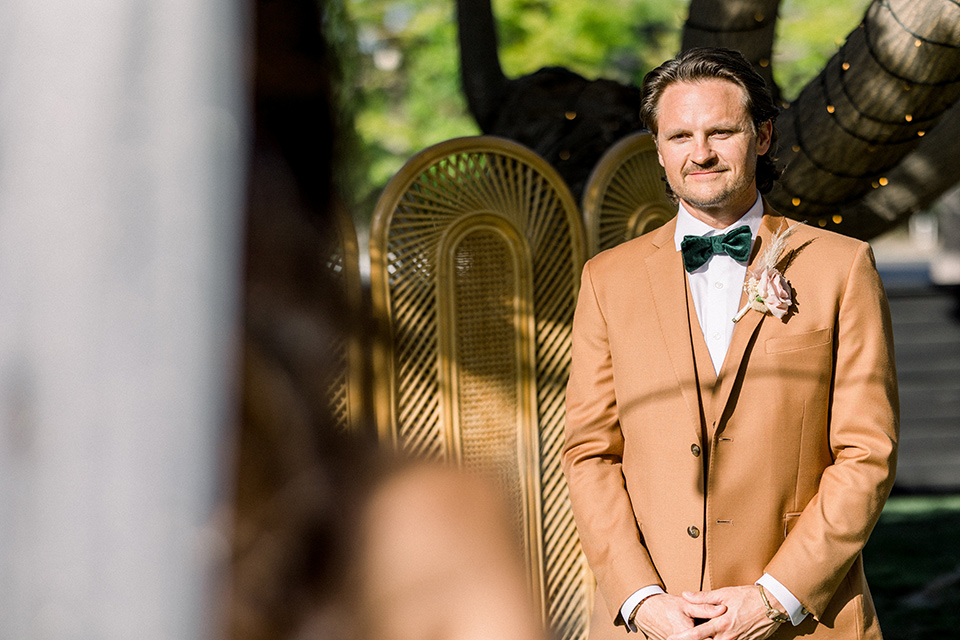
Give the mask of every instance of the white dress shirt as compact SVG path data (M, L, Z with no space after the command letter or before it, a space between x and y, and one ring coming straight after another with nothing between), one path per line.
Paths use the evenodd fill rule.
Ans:
M687 274L698 321L712 361L715 372L719 373L732 338L735 325L732 319L738 311L747 266L726 255L715 255L699 268ZM764 208L758 192L754 205L737 221L725 229L716 229L694 217L680 204L677 217L675 236L675 247L679 253L682 240L687 235L711 236L720 235L746 224L755 240L761 223ZM783 605L793 624L797 626L808 614L794 595L773 577L766 573L756 581ZM629 624L629 616L637 604L652 595L664 593L660 585L650 585L637 590L623 603L620 612L630 631L636 632L635 626Z

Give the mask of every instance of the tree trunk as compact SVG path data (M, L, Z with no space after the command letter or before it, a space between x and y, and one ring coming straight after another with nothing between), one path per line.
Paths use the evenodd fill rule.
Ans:
M875 188L889 190L895 179L909 179L924 173L914 161L902 172L893 172L902 159L915 149L960 95L960 47L960 7L952 0L876 0L869 8L862 24L848 36L847 42L780 118L781 160L788 166L770 198L775 207L795 218L809 220L849 235L868 238L911 212L932 193L926 182L915 191L915 200L892 207L880 205L881 195L871 198L871 206L857 203ZM936 137L949 148L956 148L955 138ZM940 164L934 173L951 170ZM846 208L852 215L841 215Z
M490 0L457 0L458 37L460 48L461 80L469 108L481 129L486 132L496 118L502 96L507 80L502 70L498 55L498 44L495 21Z
M685 23L681 48L684 51L696 47L722 47L739 50L757 69L764 78L775 99L779 100L779 90L772 76L771 58L779 7L781 0L727 0L723 3L716 0L691 0L687 19Z
M639 89L601 78L592 81L562 67L549 67L519 78L505 79L496 52L495 22L489 0L458 0L458 19L461 54L461 76L471 112L484 133L512 139L530 148L548 161L561 175L579 203L585 182L602 155L620 138L642 128L638 113Z

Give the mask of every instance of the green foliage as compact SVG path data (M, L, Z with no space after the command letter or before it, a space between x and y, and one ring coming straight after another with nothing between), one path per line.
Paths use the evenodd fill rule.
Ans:
M357 115L366 89L356 81L361 58L358 54L356 30L347 13L346 0L325 0L323 6L322 27L328 50L334 61L331 67L332 76L330 80L334 95L333 115L338 134L335 139L335 158L350 158L359 155L365 144L361 139L356 124ZM340 193L349 198L369 188L370 180L366 163L354 161L341 163L334 168L334 180Z
M426 147L447 139L480 133L469 113L460 86L455 0L334 0L335 7L344 5L356 35L354 44L334 40L342 52L355 51L351 60L341 56L347 65L345 82L353 85L341 94L355 114L360 156L352 159L351 170L363 173L355 189L355 200L369 203L357 208L360 224L371 214L369 202L404 162ZM564 66L588 78L604 77L627 83L639 83L644 73L677 52L688 4L687 0L493 0L500 41L501 64L508 77L522 76L546 66ZM773 70L785 97L794 98L806 82L815 76L862 17L870 0L783 0Z
M467 112L465 100L460 90L453 0L348 0L348 8L356 25L360 58L355 80L363 90L356 126L362 143L362 157L358 160L367 167L368 181L356 196L359 201L367 200L413 155L427 146L450 138L477 134L478 129Z
M871 0L784 0L781 6L774 49L773 67L774 77L785 98L794 99L808 82L816 76L863 18Z
M546 66L564 66L588 78L604 77L626 83L639 83L644 73L675 53L679 46L680 31L687 4L684 0L607 0L599 2L560 0L501 0L493 5L499 23L502 65L508 76L528 74Z

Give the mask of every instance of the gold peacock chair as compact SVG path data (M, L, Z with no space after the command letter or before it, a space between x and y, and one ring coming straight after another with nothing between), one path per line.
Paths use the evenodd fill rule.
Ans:
M377 424L382 437L412 455L432 459L446 459L493 476L510 499L530 571L531 589L554 636L563 640L586 637L593 590L592 576L583 558L560 465L563 430L565 387L569 369L572 319L584 255L582 230L574 200L557 172L533 152L515 142L493 137L472 137L448 141L429 148L410 160L388 185L377 205L370 238L372 300L382 328L375 364Z
M659 227L676 215L677 207L665 195L663 179L664 173L659 163L653 137L650 133L643 132L626 136L603 155L591 174L584 189L583 212L589 255L593 255Z
M337 428L345 432L355 432L366 427L372 418L366 409L368 403L365 399L368 390L363 364L365 360L364 328L356 325L361 322L362 286L359 265L359 251L356 231L348 212L337 207L333 211L334 233L326 235L324 245L320 249L320 258L327 270L332 286L342 293L346 306L341 312L348 316L335 318L336 322L357 330L351 331L338 331L339 337L327 343L328 355L325 361L330 364L326 397L331 415Z

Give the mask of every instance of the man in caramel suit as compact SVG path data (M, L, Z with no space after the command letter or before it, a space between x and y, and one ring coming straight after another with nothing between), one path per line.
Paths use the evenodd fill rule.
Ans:
M761 199L779 175L768 153L774 144L776 109L760 78L738 53L715 49L694 49L664 64L644 78L641 114L654 136L670 190L681 204L677 218L661 228L596 256L585 265L575 320L563 463L583 547L599 584L590 640L624 637L625 631L641 631L646 637L672 640L794 638L880 639L874 606L864 577L861 553L893 484L899 417L889 310L868 244L784 219Z

